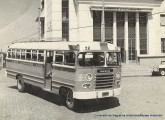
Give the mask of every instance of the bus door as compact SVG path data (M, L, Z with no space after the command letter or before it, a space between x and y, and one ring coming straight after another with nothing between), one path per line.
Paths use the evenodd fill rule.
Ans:
M49 90L51 90L51 86L52 76L52 69L53 55L53 51L46 51L45 56L46 56L45 63L45 69L44 67L45 71L45 75L44 76L45 80L44 85L44 89Z

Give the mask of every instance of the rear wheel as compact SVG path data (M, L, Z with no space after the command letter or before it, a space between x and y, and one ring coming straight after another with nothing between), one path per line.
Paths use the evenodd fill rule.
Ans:
M24 92L25 90L25 86L23 81L23 77L22 76L18 76L17 81L17 88L19 92Z
M160 70L161 77L162 76L164 76L165 75L165 71L164 70Z

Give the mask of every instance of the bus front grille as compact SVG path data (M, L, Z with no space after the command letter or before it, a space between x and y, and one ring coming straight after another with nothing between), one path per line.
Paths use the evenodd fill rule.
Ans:
M113 75L96 75L96 84L95 89L101 89L112 88L114 83Z

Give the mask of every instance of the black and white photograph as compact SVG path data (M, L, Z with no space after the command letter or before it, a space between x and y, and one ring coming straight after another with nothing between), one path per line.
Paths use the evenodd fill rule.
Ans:
M0 120L165 120L165 0L0 0Z

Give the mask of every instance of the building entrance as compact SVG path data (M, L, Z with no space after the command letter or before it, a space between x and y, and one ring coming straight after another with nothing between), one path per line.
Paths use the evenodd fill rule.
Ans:
M136 14L132 12L128 13L128 51L129 61L135 61L136 59Z
M107 41L114 44L118 44L116 45L121 48L121 58L124 63L127 61L132 62L136 62L137 58L137 49L138 49L138 55L139 54L147 54L147 13L126 12L120 11L122 12L118 12L106 11L105 14L105 41ZM93 40L96 41L101 41L101 11L93 11ZM139 28L136 28L136 24L139 24ZM137 15L139 15L140 16L136 18ZM138 47L137 46L138 44L138 46L140 49L136 48ZM136 42L138 42L137 45L136 46ZM138 34L137 31L137 30L139 30Z
M117 23L116 21L117 25L116 23L117 27L117 46L121 48L121 58L122 62L125 62L126 58L125 56L125 52L124 43L125 45L124 41L125 37L124 39L124 23L125 25L124 16L124 12L117 12L116 15L116 19Z

